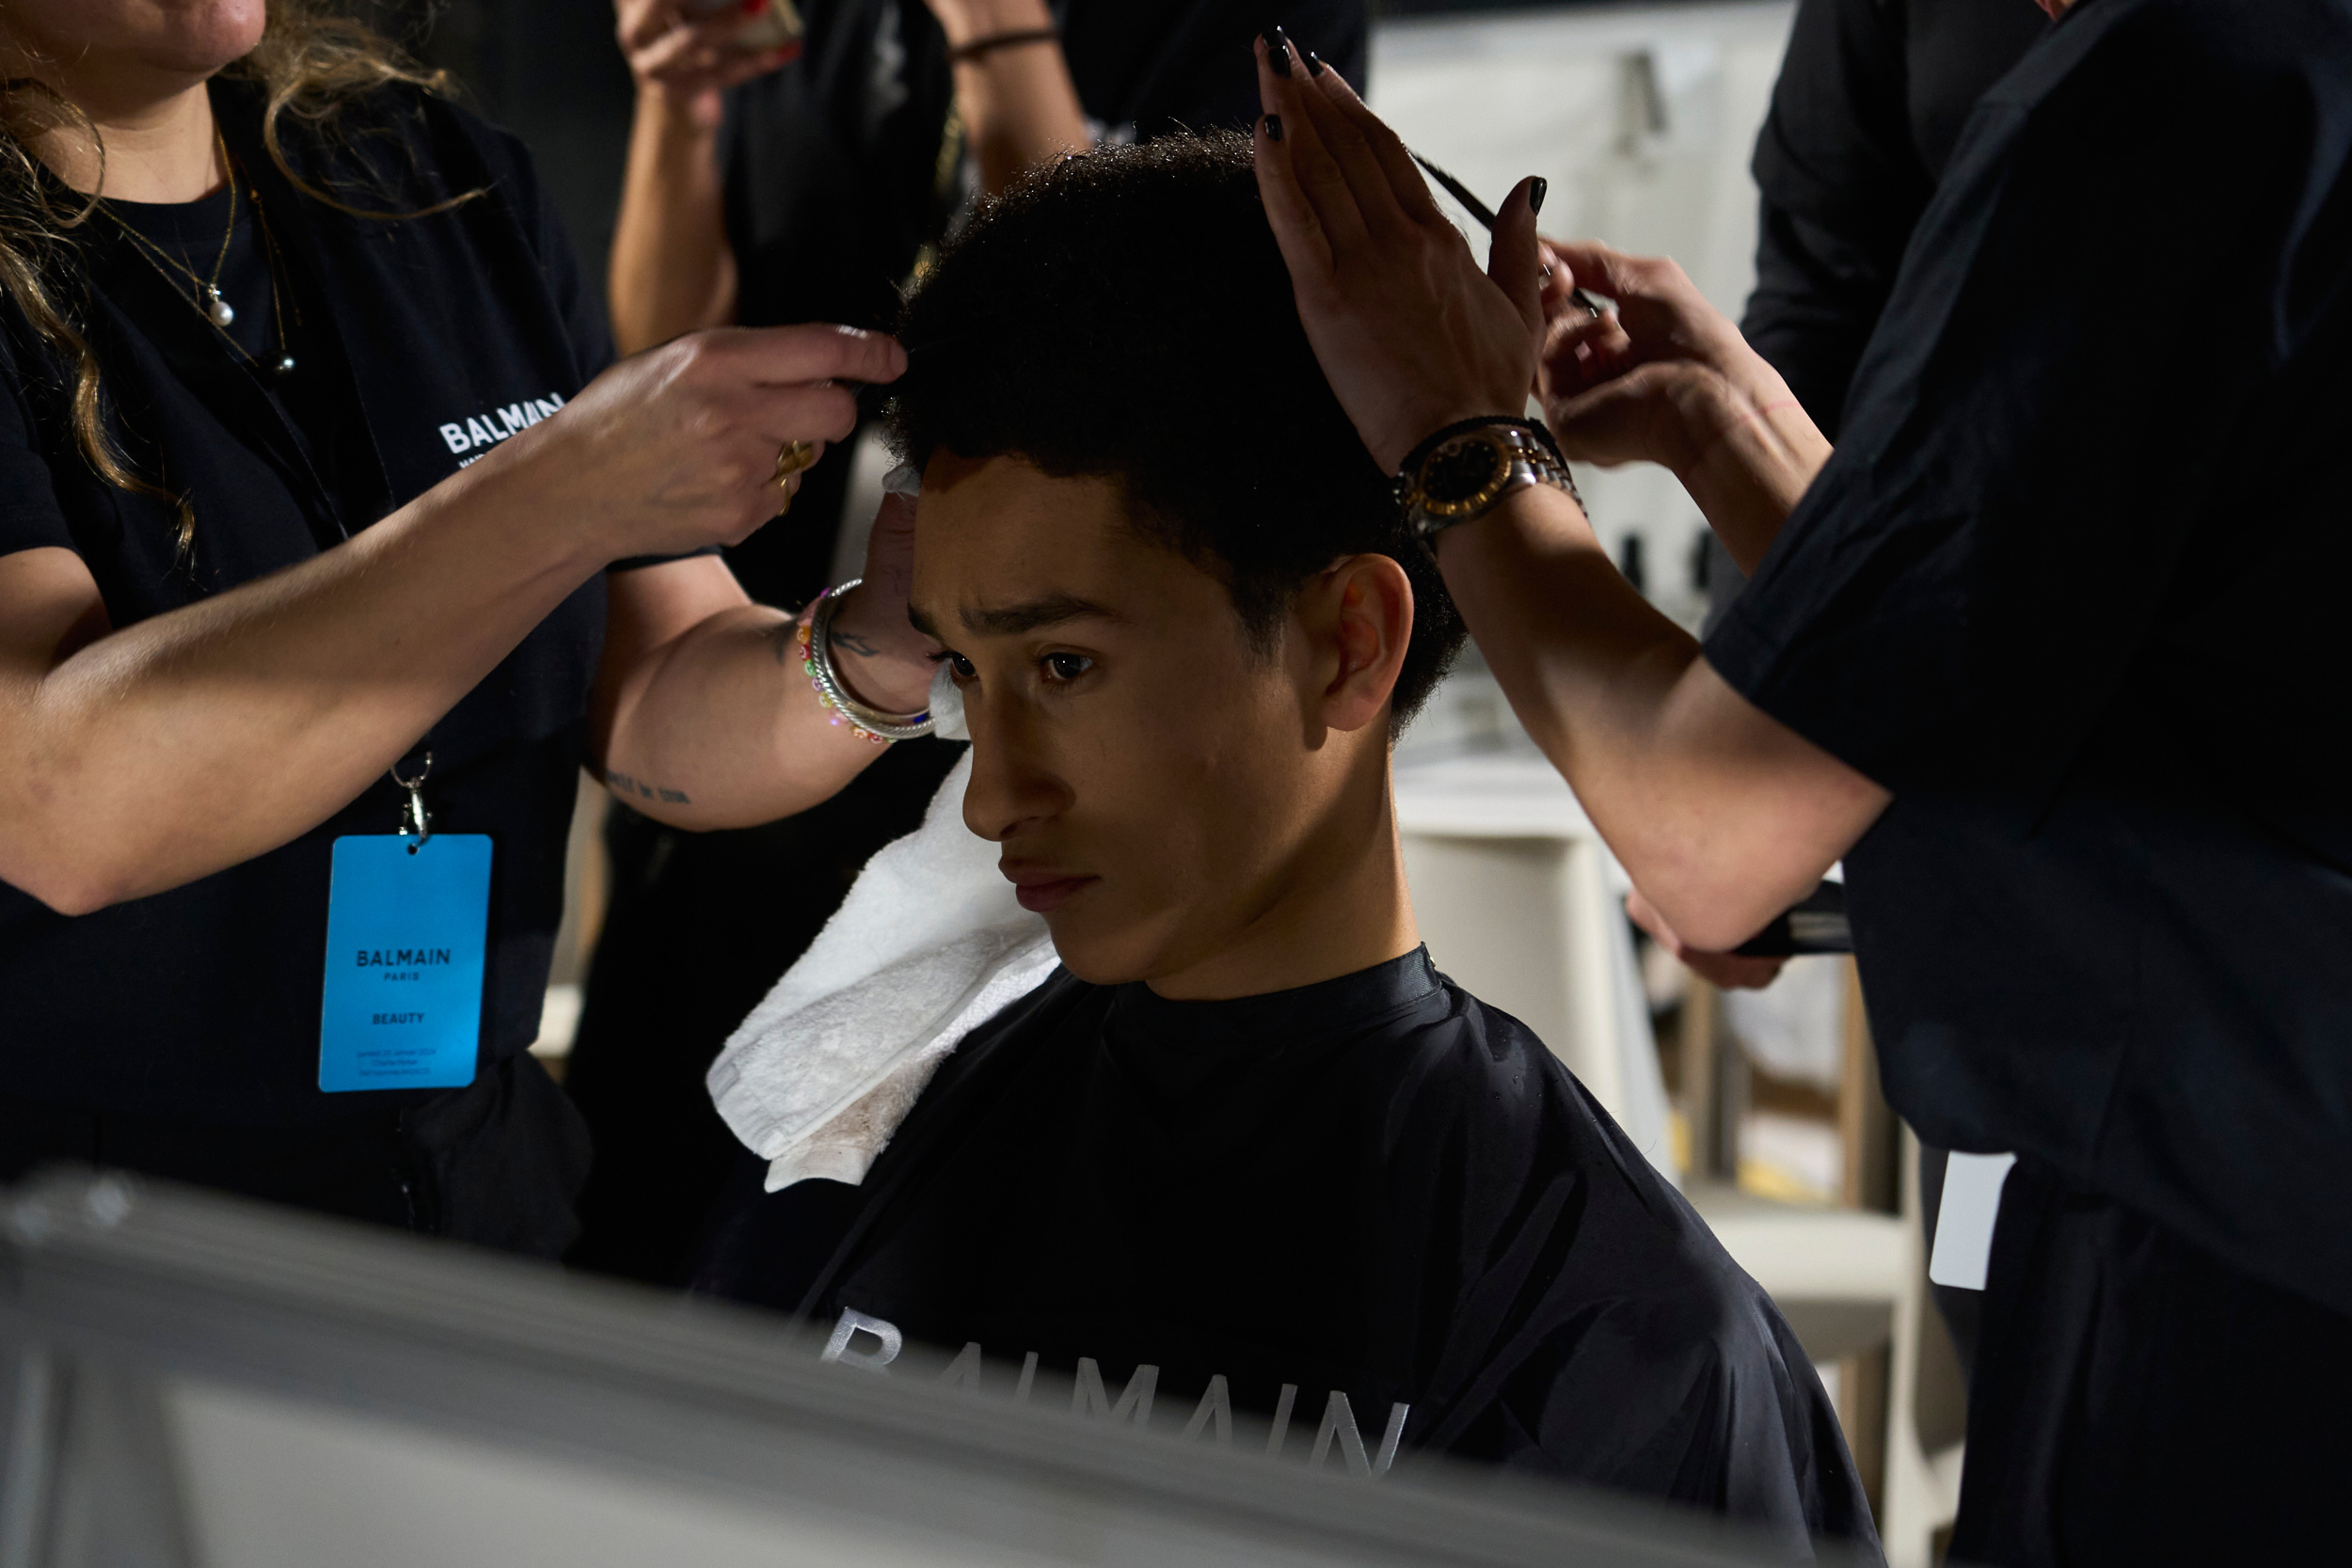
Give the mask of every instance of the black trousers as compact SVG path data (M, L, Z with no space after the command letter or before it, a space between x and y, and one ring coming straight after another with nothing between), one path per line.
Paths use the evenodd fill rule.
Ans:
M1996 1227L1970 1401L1966 1465L1952 1560L2018 1568L2053 1565L2326 1561L2352 1554L2344 1499L2352 1489L2352 1318L2233 1270L2149 1219L2021 1162L2007 1180Z
M473 1085L396 1109L358 1107L336 1123L298 1128L236 1128L61 1107L0 1096L0 1180L13 1181L44 1165L61 1164L125 1170L311 1211L539 1257L558 1257L578 1232L571 1207L589 1164L588 1136L579 1117L535 1059L519 1053L485 1068Z

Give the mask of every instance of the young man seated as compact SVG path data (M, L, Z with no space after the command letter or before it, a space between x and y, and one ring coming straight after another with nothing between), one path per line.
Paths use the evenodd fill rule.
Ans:
M991 207L930 272L905 314L912 370L896 390L896 435L922 473L913 606L961 685L974 753L963 817L1048 927L1064 968L968 1037L938 1071L860 1186L811 1180L745 1202L722 1227L705 1287L837 1322L846 1309L894 1324L908 1338L1042 1365L1152 1390L1170 1432L1219 1399L1283 1422L1301 1455L1342 1392L1365 1450L1445 1451L1691 1504L1769 1526L1796 1548L1820 1534L1875 1545L1866 1504L1817 1376L1773 1307L1538 1038L1444 979L1419 943L1391 808L1391 741L1447 666L1463 635L1441 584L1315 364L1259 202L1247 140L1166 139L1062 161Z

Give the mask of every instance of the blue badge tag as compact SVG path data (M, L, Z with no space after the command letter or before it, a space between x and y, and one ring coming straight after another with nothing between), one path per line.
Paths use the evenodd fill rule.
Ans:
M466 1085L474 1078L480 1033L492 848L486 834L433 834L421 844L405 835L347 835L334 841L318 1085L324 1092Z

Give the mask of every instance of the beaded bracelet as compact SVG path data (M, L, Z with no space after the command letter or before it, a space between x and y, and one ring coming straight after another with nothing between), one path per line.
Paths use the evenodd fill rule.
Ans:
M860 585L862 579L852 579L822 593L798 619L795 634L804 671L822 705L834 710L829 723L837 727L845 723L858 736L878 746L931 734L934 726L929 708L907 714L888 714L858 701L840 680L830 655L830 626L842 596Z

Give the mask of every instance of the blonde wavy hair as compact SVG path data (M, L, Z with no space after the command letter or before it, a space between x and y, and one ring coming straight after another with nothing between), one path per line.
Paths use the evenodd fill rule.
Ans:
M76 445L92 470L110 485L170 501L178 514L178 551L184 561L194 547L193 503L137 473L109 435L103 420L99 363L82 327L87 285L72 238L99 211L96 194L74 204L57 202L34 144L40 135L62 126L78 127L97 150L102 186L105 151L96 127L81 110L40 81L18 78L0 85L0 287L23 313L40 342L73 372L68 407ZM358 207L305 182L289 162L282 140L288 121L326 134L342 107L379 87L403 83L434 94L447 91L446 72L426 70L364 24L331 11L321 0L269 0L263 38L252 51L224 70L222 76L259 83L267 94L262 134L272 163L304 194L355 216L392 219L444 210L481 194L471 191L425 208L402 212Z

